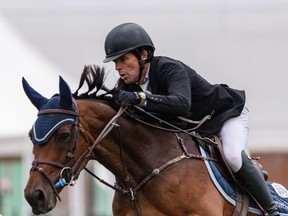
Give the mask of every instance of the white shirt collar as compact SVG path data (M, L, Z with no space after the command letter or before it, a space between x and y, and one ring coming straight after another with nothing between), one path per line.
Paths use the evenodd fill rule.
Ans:
M144 84L140 85L142 84L139 84L142 89L144 92L149 92L147 90L149 83L149 79L150 65L152 64L149 64L146 75L145 76L144 80Z

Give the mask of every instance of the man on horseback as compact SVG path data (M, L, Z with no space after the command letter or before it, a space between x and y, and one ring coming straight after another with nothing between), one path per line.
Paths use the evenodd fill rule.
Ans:
M116 69L120 76L117 86L120 90L116 96L116 101L121 104L138 105L146 110L167 115L188 117L194 120L199 120L207 115L211 115L211 119L203 124L197 131L202 134L207 135L218 135L223 145L224 154L228 163L236 178L250 194L254 197L261 207L268 215L275 216L279 214L262 174L246 153L247 142L249 126L249 112L245 105L245 92L230 88L226 85L213 85L203 78L192 69L180 61L170 58L162 56L154 56L154 52L155 48L150 37L142 27L134 23L124 23L113 28L108 34L105 41L105 48L106 56L104 63L114 61Z

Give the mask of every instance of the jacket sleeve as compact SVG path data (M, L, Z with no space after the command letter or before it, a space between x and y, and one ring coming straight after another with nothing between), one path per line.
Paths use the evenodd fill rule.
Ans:
M166 64L160 65L157 71L157 78L155 77L152 79L158 79L157 82L159 86L159 89L156 94L147 94L146 97L147 101L146 104L145 109L149 111L180 116L185 116L189 113L191 106L191 82L187 73L186 69L183 65L175 63Z

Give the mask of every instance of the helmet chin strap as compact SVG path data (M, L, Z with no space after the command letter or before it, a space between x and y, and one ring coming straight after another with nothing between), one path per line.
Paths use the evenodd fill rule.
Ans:
M137 49L136 52L136 56L138 59L139 64L139 68L140 72L139 71L139 76L136 82L139 83L140 80L142 76L143 70L145 66L146 63L151 61L153 56L153 52L147 51L148 52L148 56L147 59L142 59L141 56L142 49L141 51Z
M145 64L147 61L148 60L144 60L140 59L139 61L138 59L139 64L139 68L140 72L139 71L139 76L136 82L139 83L140 80L142 76L143 70L145 66Z

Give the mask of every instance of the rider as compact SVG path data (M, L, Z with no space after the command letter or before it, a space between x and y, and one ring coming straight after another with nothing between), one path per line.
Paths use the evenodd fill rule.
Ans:
M113 61L120 76L117 86L120 90L115 97L118 103L141 106L145 110L168 115L189 117L194 120L199 120L208 114L213 117L197 130L201 133L206 135L217 134L222 142L224 154L228 163L236 178L257 201L264 211L270 215L274 216L279 214L264 179L262 174L246 153L247 142L249 126L249 112L245 105L245 92L230 88L226 85L213 85L203 78L192 69L180 61L170 58L162 56L154 56L154 52L155 48L150 37L142 27L134 23L124 23L113 28L108 34L105 41L105 48L106 56L104 63Z

